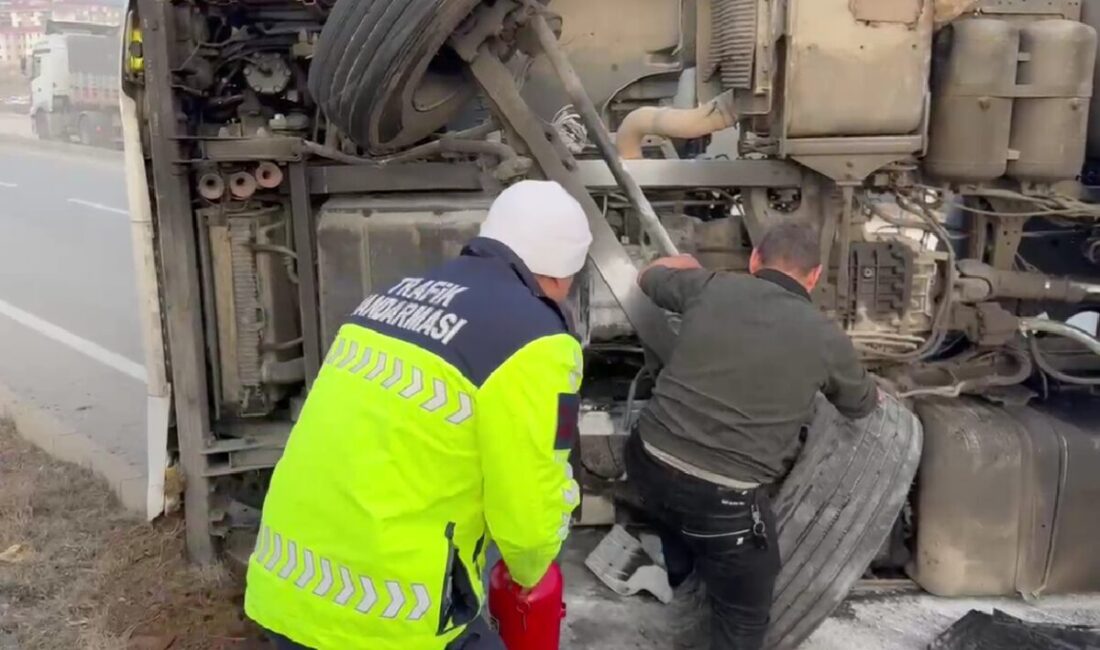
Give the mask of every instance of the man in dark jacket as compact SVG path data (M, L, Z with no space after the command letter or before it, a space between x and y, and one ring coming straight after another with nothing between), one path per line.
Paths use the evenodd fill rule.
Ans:
M812 304L810 295L821 275L820 242L814 229L794 221L774 225L751 255L750 275L706 271L692 256L658 259L638 276L641 288L659 307L683 315L679 339L628 444L627 472L647 508L660 524L671 581L675 587L695 569L705 584L712 614L711 647L715 650L754 650L762 646L780 562L775 520L768 496L769 488L783 480L798 456L817 393L822 392L846 417L863 418L876 408L878 392L874 382L862 366L848 337Z

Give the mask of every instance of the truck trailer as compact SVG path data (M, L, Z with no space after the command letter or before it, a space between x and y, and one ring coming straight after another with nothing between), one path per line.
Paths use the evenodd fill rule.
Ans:
M150 411L151 514L183 504L189 552L199 562L251 554L266 484L341 321L365 296L459 254L501 189L524 178L557 180L586 208L594 238L588 268L571 297L586 355L577 475L584 491L577 525L603 526L629 520L633 496L623 482L622 443L676 337L676 322L636 289L636 268L657 255L691 251L709 268L746 273L752 245L777 219L799 219L819 233L826 273L813 299L848 335L890 394L874 415L853 423L821 401L800 456L776 497L783 568L776 590L768 647L795 648L864 579L905 577L934 595L1042 595L1099 589L1100 421L1096 420L1100 362L1096 312L1100 304L1100 103L1094 103L1099 0L224 0L131 0L123 29L122 124L146 337ZM395 390L411 389L413 378L396 377Z
M40 140L74 141L88 146L117 147L121 142L121 125L119 113L119 90L117 78L120 62L119 27L49 20L44 38L33 45L30 69L31 85L31 102L30 113L35 133Z

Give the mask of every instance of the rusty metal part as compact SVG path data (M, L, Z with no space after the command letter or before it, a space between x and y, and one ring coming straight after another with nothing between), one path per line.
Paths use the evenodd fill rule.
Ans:
M967 302L983 302L994 299L1003 298L1026 300L1047 300L1071 303L1077 303L1090 299L1100 298L1100 284L1077 281L1066 277L1059 277L1038 273L1002 270L972 259L958 261L957 267L961 276L956 283L960 299Z
M956 305L952 315L952 329L960 331L972 342L983 347L996 347L1006 345L1019 336L1019 318L996 302L987 302L974 305Z
M242 199L251 198L257 190L258 184L256 177L248 172L236 172L229 176L228 183L230 192L235 198Z
M977 350L957 358L916 368L907 373L907 379L915 385L908 390L900 393L898 397L904 399L935 396L956 398L964 394L979 394L992 389L1015 386L1023 382L1031 376L1033 367L1029 355L1013 346L992 350ZM1010 363L1006 369L1006 360Z
M220 174L214 172L210 172L202 175L199 179L198 184L198 192L204 198L212 201L220 199L225 194L226 188L226 183Z
M608 129L568 59L559 46L557 37L541 13L532 17L529 25L537 37L540 47L556 72L562 84L595 141L605 161L618 182L623 188L637 213L643 227L662 255L677 255L677 248L658 218L635 179L625 167Z
M1069 20L1080 20L1082 13L1082 5L1092 1L1070 0L1048 0L1044 1L1028 0L978 0L977 6L973 8L976 12L989 16L1001 15L1011 17L1020 16L1030 18L1063 18Z
M355 156L324 145L307 141L302 143L304 149L316 155L352 165L384 167L413 162L447 153L458 154L487 155L496 157L499 162L493 173L498 180L507 181L524 176L531 168L531 160L518 155L513 148L504 143L491 141L469 140L452 136L444 136L436 140L384 158L375 158Z
M642 142L646 136L654 135L668 138L689 139L700 138L731 127L737 122L730 103L731 95L727 93L701 106L691 109L680 109L661 107L643 107L632 112L624 119L617 132L616 139L619 154L626 160L643 158Z
M579 201L587 214L594 239L589 253L590 259L613 293L642 340L660 359L667 359L671 351L673 333L663 312L640 292L636 282L637 269L615 233L588 192L575 160L553 128L543 123L528 107L516 86L511 72L487 46L483 46L469 63L472 74L480 86L501 123L524 144L546 178L559 182Z
M277 164L270 162L263 162L256 167L254 174L260 187L267 189L274 189L281 185L284 179L284 174L281 168Z
M981 0L935 0L934 5L934 20L937 27L942 26L952 21L967 12L975 9Z
M851 0L850 5L853 16L860 21L876 23L897 23L911 26L915 26L919 21L924 8L922 0Z
M711 4L710 11L711 29L710 64L719 70L722 86L727 89L751 90L753 82L753 71L757 44L756 40L759 16L761 12L758 0L714 0Z

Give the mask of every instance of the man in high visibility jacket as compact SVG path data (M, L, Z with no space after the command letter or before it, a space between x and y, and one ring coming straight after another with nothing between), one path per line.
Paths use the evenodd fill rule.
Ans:
M557 183L526 181L507 189L494 203L478 237L456 259L421 277L405 278L383 292L365 298L338 332L273 476L264 507L260 534L247 571L246 614L270 632L278 647L326 650L437 650L499 648L502 642L482 619L485 549L494 541L515 581L527 588L537 585L559 552L580 495L567 458L576 434L583 353L562 307L592 240L582 207Z

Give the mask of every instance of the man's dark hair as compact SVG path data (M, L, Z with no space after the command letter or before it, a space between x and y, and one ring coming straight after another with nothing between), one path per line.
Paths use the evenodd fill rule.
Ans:
M769 228L756 249L764 266L769 267L778 267L803 274L807 274L821 264L821 248L819 231L816 225L803 220L787 219L776 223Z

